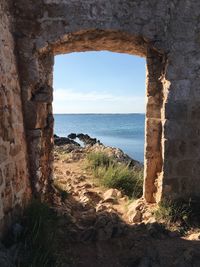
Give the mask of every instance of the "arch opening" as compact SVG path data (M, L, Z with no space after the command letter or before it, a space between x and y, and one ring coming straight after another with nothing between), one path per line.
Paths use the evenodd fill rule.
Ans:
M137 198L142 196L144 149L145 78L145 59L130 55L105 51L95 52L73 53L55 57L54 72L54 98L53 102L55 146L54 177L60 176L53 182L63 188L63 182L70 185L75 183L75 175L61 176L58 170L64 168L68 170L78 172L85 173L86 181L85 183L90 182L90 174L84 166L88 164L88 169L92 171L92 175L96 185L103 185L107 188L114 187L123 192L132 198ZM93 165L96 160L100 160L103 155L114 166L108 170L104 165L98 167L94 172ZM67 159L65 162L61 163L63 152ZM76 187L72 186L71 193L73 194ZM94 191L103 190L97 187ZM91 161L87 160L92 157Z
M144 196L147 202L159 202L162 195L162 114L163 102L163 90L162 77L164 69L164 56L153 48L140 37L136 37L122 32L114 31L88 30L62 36L59 40L49 42L48 46L38 50L37 65L39 65L39 72L40 80L31 91L31 101L26 101L26 107L36 110L34 114L34 126L30 124L30 117L27 122L30 128L45 128L42 131L42 146L44 146L45 155L44 157L45 165L41 160L41 156L36 154L34 147L30 145L30 154L34 154L35 159L39 157L38 161L40 166L40 178L37 173L38 166L31 166L31 171L37 178L38 182L42 184L36 191L40 191L44 187L44 183L48 184L52 183L46 181L47 177L52 177L52 151L53 145L52 141L53 131L53 118L52 105L53 83L53 72L54 56L61 54L65 54L73 52L98 51L106 50L113 52L117 52L146 57L146 104L145 127L145 147L144 170ZM37 116L37 111L40 111L40 116ZM41 96L46 99L41 101ZM47 178L51 181L52 178ZM43 111L42 117L41 110ZM47 125L43 127L46 123Z

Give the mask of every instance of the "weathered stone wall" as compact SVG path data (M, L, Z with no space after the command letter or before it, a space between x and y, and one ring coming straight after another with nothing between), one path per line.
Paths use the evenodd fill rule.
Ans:
M9 12L8 1L6 0L0 3L0 62L0 233L3 227L8 226L11 220L12 214L24 206L29 194L29 180L27 166L27 161L25 137L22 112L21 97L18 74L16 64L16 59L14 53L15 46L12 34L11 34L13 25L11 23L13 18L11 17Z
M29 148L29 158L31 163L32 184L36 194L40 194L46 191L52 174L52 155L51 157L53 126L52 103L52 72L54 55L64 53L94 50L106 50L142 56L147 57L147 84L146 88L147 102L146 122L145 169L144 195L147 201L158 201L163 198L194 197L199 195L200 185L200 171L199 164L200 138L198 121L200 108L199 79L200 61L199 57L200 11L200 3L195 0L143 0L123 0L110 1L106 0L37 0L16 0L15 5L16 31L22 90L25 124Z
M19 57L20 71L22 83L22 96L24 108L24 114L30 160L32 164L30 168L34 193L41 196L47 189L47 185L51 182L52 172L52 155L51 157L53 127L52 102L52 80L53 58L55 54L93 50L106 50L142 56L148 58L147 64L150 78L148 84L149 100L147 106L147 132L154 132L146 138L147 145L146 149L145 176L146 177L144 186L145 196L148 201L155 201L156 195L158 191L155 182L162 171L162 125L161 121L162 95L163 85L160 79L162 77L165 63L165 55L162 45L156 46L152 41L158 35L166 36L163 29L168 23L168 8L162 9L165 0L155 5L146 0L142 5L140 1L117 1L113 2L105 1L69 1L37 1L37 3L30 0L26 2L26 8L23 0L18 0L15 5L15 10L17 26L17 44L19 52ZM155 20L154 15L158 18ZM155 108L153 112L150 111Z
M146 96L147 103L146 118L144 198L151 203L166 198L186 198L199 196L200 186L200 128L199 124L200 112L200 95L199 91L200 77L200 3L196 0L114 0L36 0L15 0L12 7L15 20L13 24L17 51L24 119L24 123L27 141L32 188L36 196L43 196L50 186L52 174L53 121L52 106L52 87L54 56L58 54L83 51L104 50L131 54L146 57L147 63ZM8 28L10 23L5 13L1 18L3 28L1 32L6 35L1 57L2 73L6 73L5 80L0 81L10 90L5 97L5 89L1 91L0 104L8 107L1 116L8 119L1 120L1 135L0 143L4 145L0 151L2 153L0 167L6 165L10 159L23 170L20 196L24 193L27 174L25 157L26 151L24 143L20 96L15 60L13 53L13 40ZM18 162L22 159L24 165L15 163L14 156L10 155L12 146L14 146ZM13 145L8 136L8 129L15 141ZM22 150L17 150L19 142ZM7 175L11 181L11 173ZM4 127L7 122L10 127ZM8 154L5 158L4 152ZM14 169L9 167L9 171Z

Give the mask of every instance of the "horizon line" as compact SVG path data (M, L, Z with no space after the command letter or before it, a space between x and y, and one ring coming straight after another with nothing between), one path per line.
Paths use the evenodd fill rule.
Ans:
M146 113L144 112L145 113L139 112L133 112L129 113L53 113L53 115L127 115L136 114L143 115Z

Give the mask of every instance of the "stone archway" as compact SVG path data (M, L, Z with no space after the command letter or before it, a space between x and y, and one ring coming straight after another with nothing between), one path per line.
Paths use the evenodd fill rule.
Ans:
M163 85L161 80L163 69L164 55L150 47L141 38L119 31L94 30L81 31L63 36L59 41L50 45L47 49L41 50L36 59L39 67L39 82L34 84L31 89L31 97L24 102L26 124L28 129L27 133L28 139L30 160L32 163L30 167L32 175L35 178L32 183L35 192L39 193L46 188L45 184L50 182L49 178L52 174L52 155L51 155L53 127L52 100L53 89L52 86L53 57L58 54L74 52L93 51L106 50L114 52L126 53L146 57L147 61L147 104L145 144L145 157L144 194L146 201L153 202L160 199L161 194L158 179L161 179L162 167L162 122L161 113L163 102Z
M147 62L146 93L147 98L146 109L145 138L145 157L144 186L144 196L147 201L150 202L160 201L162 187L160 183L162 180L162 119L163 97L163 89L162 78L164 69L165 55L155 50L146 43L143 39L120 31L105 31L96 29L90 30L82 31L68 35L65 35L61 38L59 43L52 44L50 48L54 55L73 52L94 51L106 50L114 52L125 53L145 57Z
M133 54L147 57L147 77L146 92L147 98L145 154L145 172L144 197L149 202L157 202L164 198L187 198L191 196L198 196L199 182L199 160L196 150L200 145L199 137L195 121L198 117L199 97L196 89L197 83L197 76L199 63L193 52L198 46L198 41L196 37L194 27L185 27L185 18L193 25L194 18L192 17L194 6L190 4L183 6L177 1L142 1L138 0L128 1L89 0L84 2L77 0L42 0L35 2L31 0L17 0L15 5L16 33L23 105L25 124L29 154L29 167L31 174L32 187L35 193L41 194L46 191L51 180L53 118L51 105L52 101L52 84L53 62L54 55L60 53L67 53L77 51L106 50ZM191 142L194 145L189 145L189 129L193 129ZM184 30L178 32L177 25Z

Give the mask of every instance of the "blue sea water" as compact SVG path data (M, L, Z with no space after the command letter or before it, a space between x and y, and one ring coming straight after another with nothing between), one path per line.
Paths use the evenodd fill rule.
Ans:
M144 132L145 114L57 114L53 116L55 120L54 129L55 134L62 136L66 136L71 133L81 133L88 134L92 137L99 139L103 144L110 146L117 147L121 149L130 156L135 159L139 161L143 162L144 156Z

